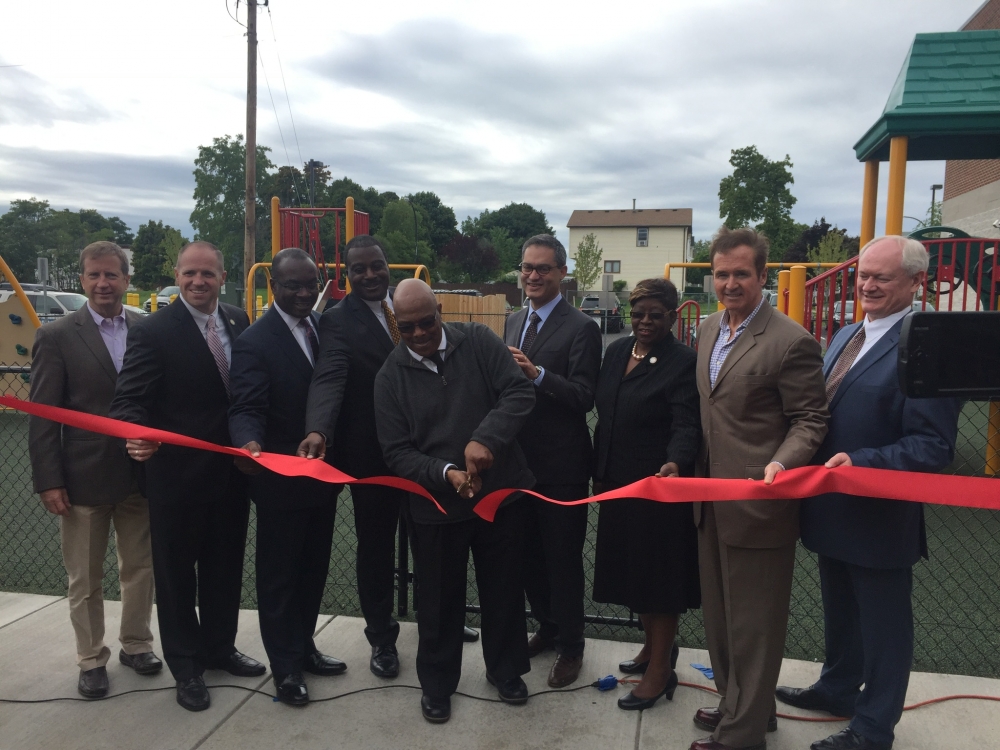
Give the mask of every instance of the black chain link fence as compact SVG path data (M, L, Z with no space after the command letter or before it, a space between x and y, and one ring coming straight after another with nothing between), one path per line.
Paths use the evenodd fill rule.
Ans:
M930 560L917 564L914 578L915 670L1000 677L1000 520L995 512L928 505L926 513ZM0 419L0 591L65 595L67 578L61 562L58 519L44 511L32 489L27 436L28 416L2 409ZM787 657L810 660L823 659L823 617L816 557L799 545L786 647ZM355 585L356 539L348 488L339 499L330 569L322 609L328 614L361 615ZM625 608L594 603L591 597L598 508L591 506L589 530L585 549L587 636L628 641L642 641L637 617ZM985 476L989 402L968 402L961 413L956 460L948 472L972 476ZM251 512L244 576L243 607L257 608L254 581L255 517ZM679 642L686 647L705 647L701 611L692 611L681 618ZM413 619L412 563L407 555L399 574L405 596L400 597L400 619ZM27 372L10 372L0 364L2 392L26 400L28 396ZM120 598L113 539L105 563L104 595L109 599ZM476 588L470 571L469 624L478 625ZM627 322L623 333L605 335L605 342L630 334Z

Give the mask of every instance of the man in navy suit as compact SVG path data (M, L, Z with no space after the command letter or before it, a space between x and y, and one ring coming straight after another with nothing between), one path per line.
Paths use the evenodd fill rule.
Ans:
M318 652L313 637L328 572L337 499L341 486L327 484L305 477L286 477L260 468L248 459L237 459L237 465L251 476L249 493L257 508L256 571L260 628L279 700L290 705L302 706L310 701L303 672L319 675L337 675L347 671L346 663ZM311 310L319 293L317 266L301 248L286 248L273 257L270 282L275 303L263 317L239 336L233 347L230 375L232 402L229 412L229 428L234 445L241 446L258 456L261 450L294 456L305 428L307 395L318 353L317 314Z
M812 744L812 750L888 750L894 741L893 729L902 713L913 652L912 567L927 551L922 504L830 493L801 502L801 533L804 546L818 554L825 619L825 660L819 680L808 689L777 687L776 698L787 704L853 718L845 730ZM863 322L845 327L831 342L823 365L830 408L829 431L813 462L829 467L857 466L915 472L937 472L953 461L961 402L951 398L911 399L901 393L897 375L897 347L903 320L926 277L928 255L921 243L895 235L870 241L860 252L856 292L866 314Z

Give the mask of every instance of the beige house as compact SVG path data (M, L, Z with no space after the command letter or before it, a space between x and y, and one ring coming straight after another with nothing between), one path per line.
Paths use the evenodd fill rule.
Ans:
M575 255L578 245L588 233L594 233L602 250L603 270L616 281L625 280L630 290L638 281L648 278L662 277L665 265L687 261L692 225L692 208L667 209L574 210L568 222L569 234L568 255ZM683 280L682 269L671 272L671 279L681 291Z

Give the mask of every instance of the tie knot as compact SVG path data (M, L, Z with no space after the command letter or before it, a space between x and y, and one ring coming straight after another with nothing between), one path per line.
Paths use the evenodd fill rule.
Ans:
M209 315L206 323L206 329L210 330L214 330L216 327L216 322L215 315Z
M530 318L529 318L531 322L536 324L536 325L541 322L541 319L537 312L533 311L530 316Z

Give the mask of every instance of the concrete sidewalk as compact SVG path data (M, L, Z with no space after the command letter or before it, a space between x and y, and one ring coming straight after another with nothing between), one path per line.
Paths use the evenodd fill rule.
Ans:
M118 643L108 639L114 654L109 665L112 694L134 689L167 688L98 702L63 702L32 704L0 704L0 750L71 749L205 750L275 748L425 749L571 748L575 750L686 750L692 740L706 735L690 722L697 707L714 704L713 695L681 686L672 703L662 701L646 712L623 712L614 704L625 688L603 693L589 687L572 693L538 695L521 708L455 696L451 722L432 726L421 718L415 669L416 625L403 623L399 644L402 668L397 681L378 680L367 669L369 650L359 618L322 616L317 624L319 650L349 662L348 674L332 678L307 677L313 701L371 687L393 686L295 709L243 690L219 687L211 690L212 707L196 715L177 707L170 674L141 678L117 662ZM65 598L0 592L0 698L34 699L78 696L75 687L78 674ZM933 750L956 747L1000 747L1000 704L978 701L956 701L908 712L897 728L896 750ZM915 672L910 683L908 703L958 692L1000 696L1000 680ZM844 727L842 722L816 724L780 719L778 732L767 736L770 750L807 750L810 743ZM617 662L635 655L635 644L589 640L581 682L616 673ZM460 692L493 700L497 693L486 683L479 645L467 645ZM257 658L264 659L255 611L241 612L238 648ZM818 676L818 664L785 660L781 683L805 687ZM690 663L709 663L706 651L683 649L677 671L682 682L711 685ZM270 678L238 679L218 671L206 673L208 685L232 684L273 692ZM526 680L532 693L544 690L550 654L537 658ZM117 633L121 605L107 602L108 633ZM781 711L807 715L784 706Z

